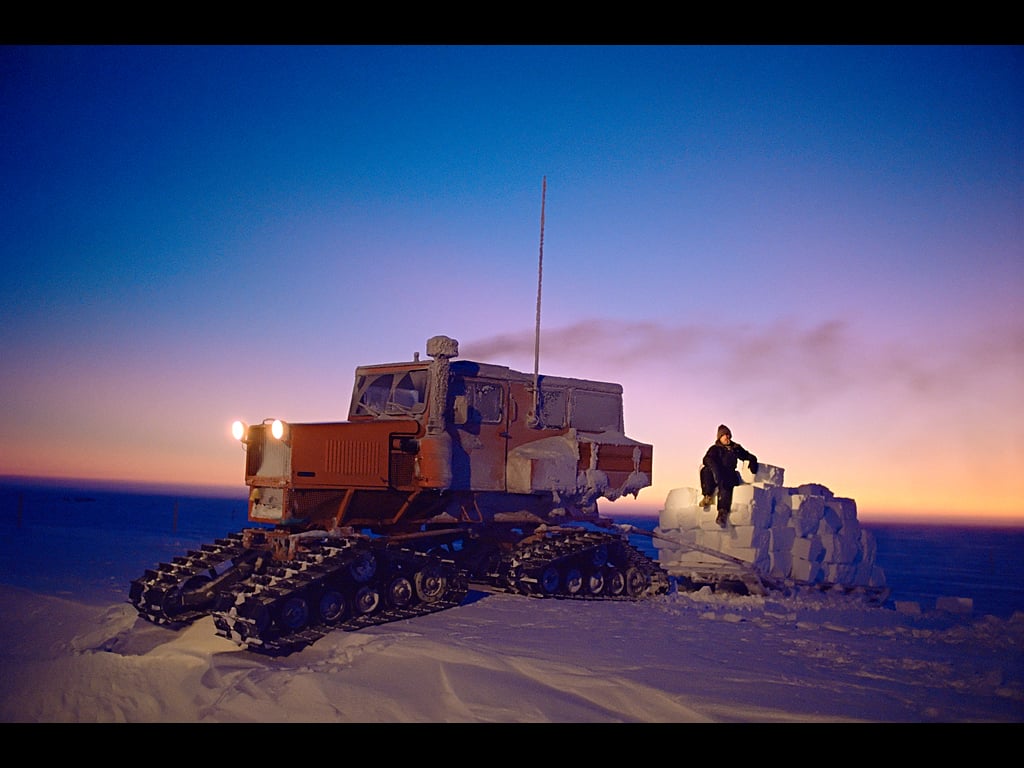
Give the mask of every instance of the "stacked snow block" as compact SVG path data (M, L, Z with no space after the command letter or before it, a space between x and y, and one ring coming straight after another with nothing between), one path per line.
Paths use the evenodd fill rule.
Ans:
M807 484L788 488L783 485L784 469L761 463L755 475L744 462L739 469L743 484L735 487L728 526L724 529L716 524L717 511L715 503L704 509L699 506L702 495L698 488L671 489L660 512L657 533L670 539L655 538L659 562L671 573L677 574L709 568L721 568L727 561L710 553L686 547L690 544L716 551L751 564L762 574L775 579L807 584L836 585L847 587L885 587L885 572L875 564L876 547L873 535L859 525L855 500L836 496L823 484Z

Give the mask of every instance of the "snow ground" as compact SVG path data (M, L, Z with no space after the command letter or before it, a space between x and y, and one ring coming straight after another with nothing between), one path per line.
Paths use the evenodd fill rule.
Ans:
M9 635L2 645L3 682L0 686L0 720L7 722L268 723L652 723L1021 722L1024 718L1024 614L1007 619L939 612L901 613L840 595L816 592L787 598L677 592L640 603L554 600L474 592L463 606L423 617L352 632L335 632L296 654L280 658L261 657L216 634L210 617L178 632L139 620L130 604L85 604L5 586L0 592L0 606Z
M995 534L934 532L935 541L918 541L897 529L880 561L902 575L889 584L923 594L925 600L880 607L851 596L811 590L792 595L744 596L723 592L672 593L639 603L542 599L475 592L459 608L354 632L334 632L297 654L277 659L254 654L217 635L210 617L178 632L140 620L127 600L127 584L145 568L244 524L235 501L110 494L5 493L0 529L0 723L873 723L1024 723L1024 611L964 611L940 611L931 590L953 586L949 596L972 595L973 584L1012 582L1019 539ZM965 553L950 543L977 545L980 552Z

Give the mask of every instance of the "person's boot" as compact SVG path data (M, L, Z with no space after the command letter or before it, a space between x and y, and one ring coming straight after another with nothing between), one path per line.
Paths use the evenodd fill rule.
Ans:
M709 495L705 495L699 503L699 507L706 508L710 506L713 500L713 496Z
M717 516L716 522L721 528L726 528L728 524L727 518L729 513L720 511Z

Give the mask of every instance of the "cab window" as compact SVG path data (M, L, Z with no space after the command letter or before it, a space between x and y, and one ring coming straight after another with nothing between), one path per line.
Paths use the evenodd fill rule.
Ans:
M423 370L416 370L398 374L388 373L362 375L357 378L352 415L393 416L420 414L425 410L425 395L427 383L427 372Z
M575 390L573 395L570 425L580 430L592 432L617 431L622 431L621 406L621 398L613 394L580 390Z
M566 420L567 391L563 389L555 389L542 386L540 402L540 423L546 428L561 428L565 426Z
M476 411L482 423L501 423L504 419L502 403L502 385L481 381L468 381L467 386L467 393L471 407Z

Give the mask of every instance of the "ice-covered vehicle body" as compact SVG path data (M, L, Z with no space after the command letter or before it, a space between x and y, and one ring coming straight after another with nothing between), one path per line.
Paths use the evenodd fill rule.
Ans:
M459 605L471 588L543 596L601 599L639 599L668 590L668 575L598 511L598 502L635 494L651 484L653 447L624 435L622 387L614 383L522 373L504 366L458 360L458 341L437 335L426 342L429 359L358 367L346 422L292 423L268 419L250 426L236 422L236 435L246 447L245 482L249 489L248 518L255 525L149 571L131 585L130 598L143 617L159 623L180 624L212 612L218 632L260 652L285 652L298 649L333 629L355 629Z

